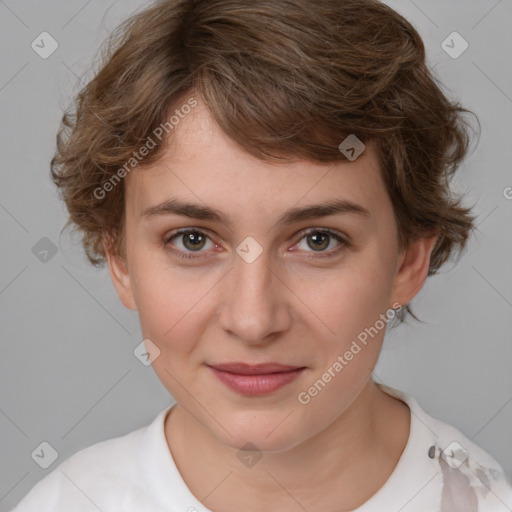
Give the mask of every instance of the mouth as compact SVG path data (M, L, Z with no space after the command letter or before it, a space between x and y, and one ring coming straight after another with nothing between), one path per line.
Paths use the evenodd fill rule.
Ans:
M268 363L252 365L237 362L223 364L207 365L217 378L230 389L247 396L265 395L274 392L292 382L301 375L306 368L275 363Z

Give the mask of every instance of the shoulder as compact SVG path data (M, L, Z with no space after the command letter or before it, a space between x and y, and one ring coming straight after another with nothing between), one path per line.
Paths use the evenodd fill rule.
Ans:
M72 510L78 512L82 510L116 510L110 508L114 501L116 506L122 506L124 500L130 499L130 504L137 501L137 494L144 496L143 481L140 477L140 471L138 461L142 439L148 428L147 426L133 431L125 435L102 441L80 450L62 462L50 473L36 484L11 512L62 512Z
M430 485L434 493L439 497L441 509L453 511L508 512L512 509L512 484L497 460L454 426L432 416L425 412L411 395L385 386L385 391L406 402L411 411L411 435L424 461L429 467L434 476Z
M436 458L442 475L443 487L441 496L443 505L449 510L461 501L464 505L466 510L473 510L470 506L475 506L474 510L488 511L509 511L512 507L512 487L509 479L496 459L456 428L436 418L431 418L431 424L439 436L436 448Z

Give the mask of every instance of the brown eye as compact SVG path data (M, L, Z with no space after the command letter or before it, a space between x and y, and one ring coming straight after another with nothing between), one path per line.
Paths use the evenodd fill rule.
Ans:
M195 251L200 249L204 247L207 237L203 234L199 232L189 232L180 234L181 240L183 244L188 250Z
M320 232L316 232L318 233L311 234L306 237L308 244L308 246L312 248L316 251L317 250L322 250L326 249L329 245L329 237L326 233Z
M302 251L309 253L318 253L318 256L306 256L309 257L329 257L338 254L344 247L348 247L349 243L336 233L329 230L313 228L306 232L299 242L296 247ZM331 250L327 249L331 246ZM304 239L305 244L302 243Z
M186 230L181 230L168 237L164 242L164 246L167 247L178 256L184 258L192 258L201 257L202 253L206 253L207 250L202 251L203 248L210 249L216 246L210 239L206 233L195 229L188 229ZM212 245L208 248L207 246L208 241ZM198 253L197 256L191 253Z

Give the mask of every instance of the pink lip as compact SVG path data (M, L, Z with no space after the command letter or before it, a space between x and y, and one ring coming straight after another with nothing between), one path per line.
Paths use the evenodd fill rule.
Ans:
M296 379L302 372L306 368L277 364L279 363L270 363L254 365L248 365L244 363L230 363L226 364L217 364L213 366L208 365L215 375L226 385L232 389L242 394L251 396L268 394L277 390Z

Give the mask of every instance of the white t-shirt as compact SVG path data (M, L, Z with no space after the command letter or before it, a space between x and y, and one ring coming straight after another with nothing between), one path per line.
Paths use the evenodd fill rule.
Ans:
M164 419L171 406L158 414L151 424L122 436L97 443L79 451L64 461L49 474L36 484L11 512L210 512L191 492L182 478L169 451L164 433ZM432 417L423 411L412 396L399 390L378 384L382 390L406 403L411 411L410 437L396 467L386 482L357 512L503 512L512 510L512 488L498 462L454 427Z

